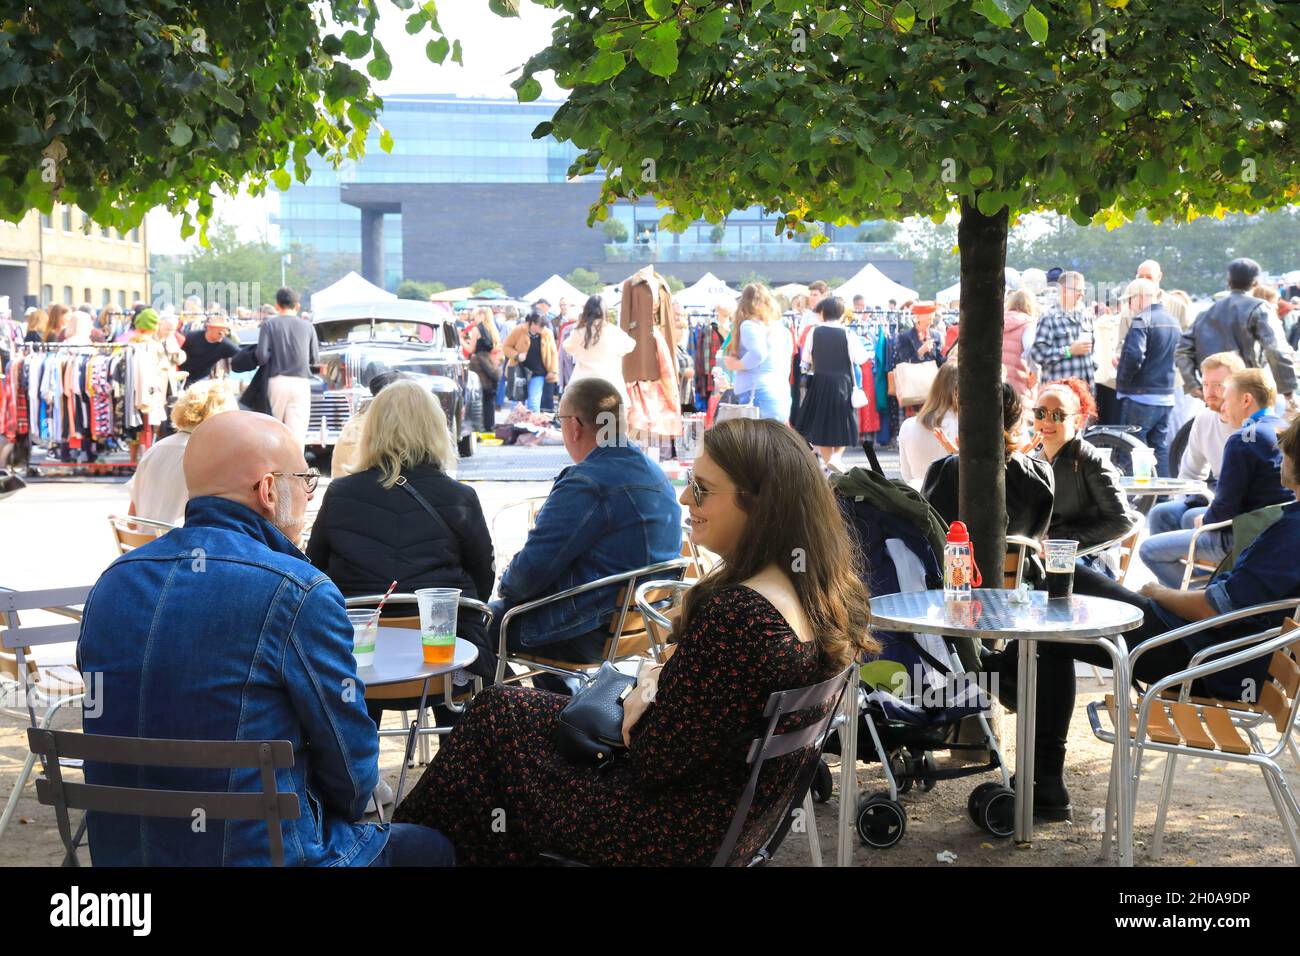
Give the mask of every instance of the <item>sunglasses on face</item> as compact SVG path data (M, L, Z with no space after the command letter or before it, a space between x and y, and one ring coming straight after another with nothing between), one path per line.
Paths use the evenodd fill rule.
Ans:
M735 490L727 492L722 492L706 490L694 479L693 470L687 472L686 483L691 492L694 503L696 507L702 507L705 497L712 494L729 494L744 495L749 493L739 490Z
M1068 420L1072 416L1060 409L1049 410L1040 406L1033 409L1033 413L1036 420L1041 422L1049 419L1056 424L1062 424Z

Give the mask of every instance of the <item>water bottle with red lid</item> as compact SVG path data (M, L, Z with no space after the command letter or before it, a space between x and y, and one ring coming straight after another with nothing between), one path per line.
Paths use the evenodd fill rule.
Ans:
M955 521L950 526L947 535L944 553L944 600L961 599L969 599L973 588L982 587L982 579L974 559L972 546L967 528L963 522Z

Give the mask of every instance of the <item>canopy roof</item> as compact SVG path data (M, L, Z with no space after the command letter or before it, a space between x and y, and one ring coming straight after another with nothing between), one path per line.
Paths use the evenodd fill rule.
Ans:
M310 295L310 308L313 313L330 306L345 303L397 299L395 294L373 284L354 271L350 271L332 285Z
M846 308L850 305L854 296L862 295L868 307L886 307L892 298L900 305L905 301L918 299L917 292L891 280L872 264L869 263L843 285L833 290L833 294L845 300Z

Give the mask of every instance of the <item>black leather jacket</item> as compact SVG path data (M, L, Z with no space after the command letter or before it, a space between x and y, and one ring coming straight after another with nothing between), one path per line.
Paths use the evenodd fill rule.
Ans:
M1119 483L1119 472L1089 443L1076 436L1064 445L1051 464L1055 482L1055 498L1049 532L1050 537L1077 540L1081 550L1124 536L1136 518Z
M1237 351L1249 367L1270 367L1280 393L1291 395L1297 384L1293 354L1267 303L1242 291L1233 291L1225 298L1215 303L1197 318L1189 330L1182 335L1176 354L1176 363L1183 380L1185 390L1190 393L1200 385L1200 363L1210 355L1224 351Z

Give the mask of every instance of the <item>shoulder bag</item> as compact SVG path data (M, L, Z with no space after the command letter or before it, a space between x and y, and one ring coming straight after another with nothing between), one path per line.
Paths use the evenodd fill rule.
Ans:
M617 752L625 750L622 733L624 715L623 702L636 686L638 678L622 673L607 661L602 663L593 681L578 691L561 712L554 733L555 744L560 753L572 763L583 765L610 766Z

